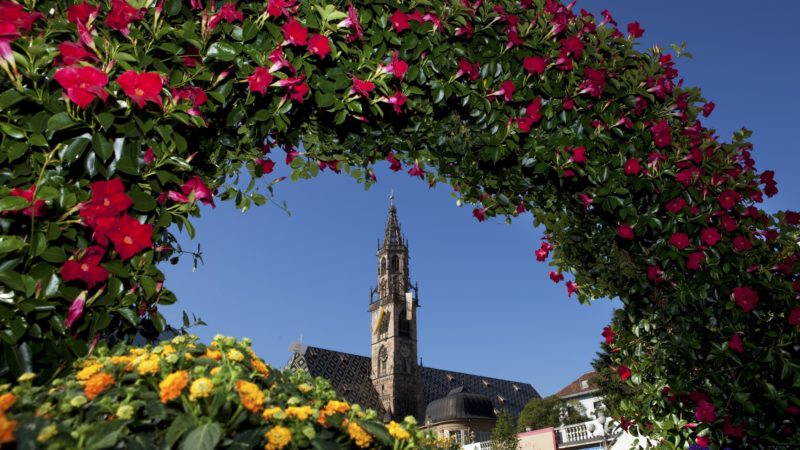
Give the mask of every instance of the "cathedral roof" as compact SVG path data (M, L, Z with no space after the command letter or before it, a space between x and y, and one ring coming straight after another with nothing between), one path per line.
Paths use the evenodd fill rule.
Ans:
M405 243L401 232L396 210L394 203L394 195L390 196L390 206L385 231L383 245L391 247L402 245Z
M371 366L369 357L340 352L316 347L304 346L294 346L292 358L288 365L289 368L306 368L312 376L320 376L329 380L338 394L349 401L377 411L382 414L383 410L378 395L370 379ZM529 399L541 397L529 383L525 383L426 367L419 367L421 376L422 396L423 405L427 405L435 400L445 397L454 389L461 388L470 393L488 397L496 413L505 410L514 415L515 421Z
M447 396L432 401L426 406L424 420L426 424L435 424L448 421L458 421L466 419L496 419L497 417L494 411L494 406L490 399L484 395L470 393L464 391L463 386L452 390Z

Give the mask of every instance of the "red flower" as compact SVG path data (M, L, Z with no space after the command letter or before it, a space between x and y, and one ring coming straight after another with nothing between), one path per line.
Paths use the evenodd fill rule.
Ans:
M134 203L131 199L125 192L125 188L120 178L116 178L108 181L96 181L91 184L92 197L88 204L81 207L81 216L86 218L89 214L84 215L84 210L96 216L112 216L126 211ZM95 207L96 211L89 211L88 207Z
M214 30L222 20L230 23L236 21L242 21L244 17L243 12L236 10L236 1L231 3L226 3L216 12L218 13L212 15L208 21L208 30Z
M480 208L474 208L473 212L473 216L480 222L484 221L485 219L485 215L486 209L482 207Z
M697 407L695 414L695 418L701 422L713 423L716 419L716 413L715 408L713 404L705 400L699 400Z
M697 436L695 440L696 444L700 446L701 447L706 448L710 445L711 441L710 437L706 436Z
M652 134L652 138L654 142L658 148L662 148L670 146L672 142L671 133L668 121L665 119L656 124L651 126L650 130Z
M464 36L470 39L474 36L474 27L471 22L467 22L464 27L456 27L454 31L454 36Z
M616 335L610 327L604 327L602 332L601 334L605 339L605 343L610 346L613 342L614 338Z
M702 113L704 117L709 117L710 115L713 111L715 107L715 102L711 101L702 106Z
M118 77L116 81L120 86L125 94L130 98L142 109L147 101L153 102L162 108L162 100L160 95L163 85L163 80L160 73L154 72L148 72L138 73L132 70L128 70Z
M641 37L644 33L644 29L642 29L639 23L634 21L635 22L632 22L627 25L627 29L630 37L637 38Z
M269 72L269 68L265 67L257 67L252 75L247 78L251 92L258 92L263 95L265 94L268 86L273 82L274 78Z
M568 297L571 297L572 294L577 292L579 288L577 284L572 281L567 281L566 284L567 291L568 293Z
M71 6L67 8L67 17L69 22L77 24L78 23L87 23L94 20L97 16L99 11L99 5L93 6L85 2L79 3L81 4Z
M338 28L355 28L355 33L348 36L346 41L351 42L357 40L363 40L363 30L359 20L357 10L350 1L348 7L348 17L337 24Z
M746 313L752 311L757 305L759 300L757 292L749 287L743 286L733 288L732 294L737 305Z
M535 57L525 57L523 60L523 67L528 73L533 74L541 75L545 71L547 64L547 60L542 57Z
M690 245L689 236L685 233L673 233L668 242L679 250L683 250Z
M735 206L741 199L741 195L733 190L727 189L720 194L718 199L721 206L724 210L729 210Z
M629 240L634 239L635 235L633 228L631 225L623 223L623 224L618 225L617 230L617 234L620 238Z
M145 249L153 247L152 240L152 224L142 224L130 215L126 214L116 220L113 228L107 232L108 239L113 242L116 250L123 261L128 259Z
M11 25L10 30L13 30L14 38L17 38L19 30L26 31L30 31L34 22L44 17L42 13L39 12L27 13L21 5L8 1L0 1L0 23L5 23Z
M145 152L143 157L143 161L145 165L150 165L154 163L155 159L155 155L153 150L150 146Z
M580 59L584 48L581 40L576 36L572 36L561 41L561 46L568 54L572 54L575 59Z
M745 350L741 339L738 334L739 333L734 333L730 338L728 345L729 349L730 349L739 353L743 353Z
M584 146L580 146L570 150L572 155L569 161L576 163L583 163L587 161L585 154L586 150Z
M579 87L579 93L588 93L593 97L597 98L601 96L606 84L606 72L603 70L596 70L589 67L584 68L585 80Z
M65 41L59 44L58 49L60 54L58 60L58 64L70 66L82 61L93 62L97 62L97 57L92 53L88 51L80 44L67 41Z
M512 80L507 80L501 84L501 88L489 94L488 93L488 97L499 96L503 96L504 100L508 102L512 100L513 94L516 88Z
M111 0L111 9L106 16L105 22L110 28L118 31L127 37L129 33L129 24L134 21L142 19L145 16L146 10L145 8L137 9L133 8L126 0Z
M290 17L282 27L283 35L286 43L299 46L305 46L308 42L308 29L293 17Z
M701 230L701 241L707 245L712 246L716 244L721 239L721 235L717 229L713 227L709 227Z
M269 16L275 17L279 17L283 15L289 16L295 13L297 8L297 0L268 0L267 5L267 12Z
M408 97L399 90L397 90L394 95L389 97L383 96L378 99L378 101L388 103L392 105L394 110L398 114L402 112L401 108L405 103Z
M105 252L104 248L100 246L90 246L83 252L83 256L79 259L71 259L65 262L60 270L60 274L64 281L83 280L86 284L87 289L91 289L95 285L106 280L108 276L108 271L99 265Z
M29 189L25 190L18 188L13 188L10 192L10 196L20 197L23 198L34 205L25 207L19 210L18 211L22 214L29 217L39 217L46 214L46 205L44 200L33 200L35 195L36 188L35 185L31 185Z
M734 231L738 228L738 224L733 217L726 215L720 216L720 223L724 230L729 233Z
M563 273L551 271L548 273L549 277L554 283L558 283L564 279Z
M730 416L726 416L724 419L723 432L725 435L730 436L736 438L742 438L744 433L743 426L741 425L734 425Z
M369 97L369 93L375 89L375 85L373 82L369 81L362 80L356 77L353 77L353 86L351 89L350 93L356 93L364 97Z
M390 163L390 168L391 170L396 172L401 170L402 166L401 162L397 159L396 158L392 152L389 152L389 153L386 158Z
M102 71L92 66L84 66L82 67L67 67L60 69L55 73L54 78L64 89L67 96L70 100L81 108L86 108L93 100L97 95L105 101L108 95L104 88L108 81L107 75Z
M741 253L742 252L748 251L752 248L752 244L750 240L743 236L739 235L733 239L733 246L736 251Z
M79 320L83 316L85 304L86 291L82 291L77 298L74 299L69 308L65 319L64 324L67 329L71 329L75 322Z
M660 282L664 281L663 274L663 270L658 266L649 266L647 269L647 276L650 281L656 282Z
M549 254L549 252L540 248L541 249L537 249L534 253L535 253L536 260L542 262L546 260L546 259Z
M705 256L703 252L700 251L692 253L688 256L688 260L686 266L688 269L696 271L699 270L700 266L704 260Z
M205 204L209 204L213 207L215 207L212 192L200 177L195 175L184 183L180 188L182 193L188 197L193 193L196 201L200 201Z
M458 62L458 70L456 74L456 78L466 74L470 78L471 82L477 80L480 76L480 67L479 63L471 63L467 60L463 58Z
M624 381L631 377L631 371L626 365L622 365L617 368L617 370L618 374L621 380Z
M418 160L415 160L415 161L411 169L408 170L409 175L414 176L418 176L421 178L423 178L425 174L425 171L421 168Z
M314 34L309 38L308 45L308 50L311 55L317 55L323 60L331 51L329 40L326 36L318 34Z
M584 209L588 209L593 202L593 198L586 194L582 193L578 195L578 196L581 201L584 208Z
M304 98L309 91L309 85L306 83L302 83L300 84L291 86L288 88L289 96L292 101L297 101L303 104Z
M800 307L795 307L789 314L788 319L788 323L791 325L800 325Z
M262 170L262 175L268 174L272 172L274 168L275 164L272 160L268 159L264 160L259 160L258 163L260 166Z
M637 175L641 172L641 168L639 159L635 158L629 158L624 165L624 173L627 175Z
M390 21L395 32L399 33L405 30L410 29L410 25L408 21L408 17L406 13L401 12L400 10L396 10L389 18L389 22Z

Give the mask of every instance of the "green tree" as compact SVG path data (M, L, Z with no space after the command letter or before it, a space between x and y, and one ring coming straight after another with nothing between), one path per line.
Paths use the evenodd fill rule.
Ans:
M494 450L516 450L518 442L516 435L513 416L507 411L503 411L499 414L498 419L492 432L492 443Z
M525 406L518 419L518 430L522 431L529 427L532 429L538 429L550 427L556 427L562 424L567 425L583 422L588 420L585 409L582 404L576 401L566 401L554 395L544 398L536 398L529 401Z

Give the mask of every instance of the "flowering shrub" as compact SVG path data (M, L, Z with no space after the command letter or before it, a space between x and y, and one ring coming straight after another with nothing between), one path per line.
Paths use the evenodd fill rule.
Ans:
M269 368L252 350L247 340L237 342L232 338L218 337L207 347L189 336L179 336L154 347L133 347L121 345L114 348L98 347L92 356L77 360L67 375L42 386L34 385L34 374L23 374L15 388L0 387L0 444L16 441L32 449L36 444L49 448L167 448L177 444L182 448L194 449L263 447L268 450L288 448L382 448L403 449L426 448L428 437L420 433L411 417L402 423L391 422L385 426L376 418L376 413L338 400L328 382L321 378L313 379L304 372L283 372Z
M635 425L666 445L798 446L800 409L798 343L800 276L797 269L800 214L788 211L770 216L755 205L778 192L772 171L757 172L746 129L723 143L701 122L714 111L714 103L680 81L673 55L656 48L641 53L634 46L645 30L636 22L621 30L607 10L600 19L554 0L441 1L247 0L238 3L169 0L31 1L25 5L0 0L0 112L2 183L0 187L0 337L3 341L0 375L9 379L34 369L45 379L99 342L126 339L138 332L154 338L165 326L157 307L175 302L155 264L181 255L169 229L173 224L194 234L190 219L217 199L232 200L243 210L267 200L258 188L273 192L275 163L286 162L296 180L327 170L344 172L368 184L377 181L371 167L378 162L428 182L450 182L464 200L475 204L476 220L531 211L548 235L534 256L555 266L549 277L583 302L601 296L619 296L626 310L613 322L607 369L635 393L617 406L620 423ZM251 183L236 184L245 172Z

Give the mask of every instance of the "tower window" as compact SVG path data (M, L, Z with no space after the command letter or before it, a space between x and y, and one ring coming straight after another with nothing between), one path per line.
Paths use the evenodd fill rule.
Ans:
M381 376L387 373L387 367L388 353L385 347L382 345L379 351L378 372L378 376Z
M405 316L401 314L399 320L399 327L398 334L403 337L410 337L410 321L406 320Z
M385 257L381 259L381 264L380 271L381 275L384 275L386 272L387 266L387 262Z
M399 257L396 255L392 257L391 264L391 270L394 271L398 271L399 269L400 264L399 263Z

